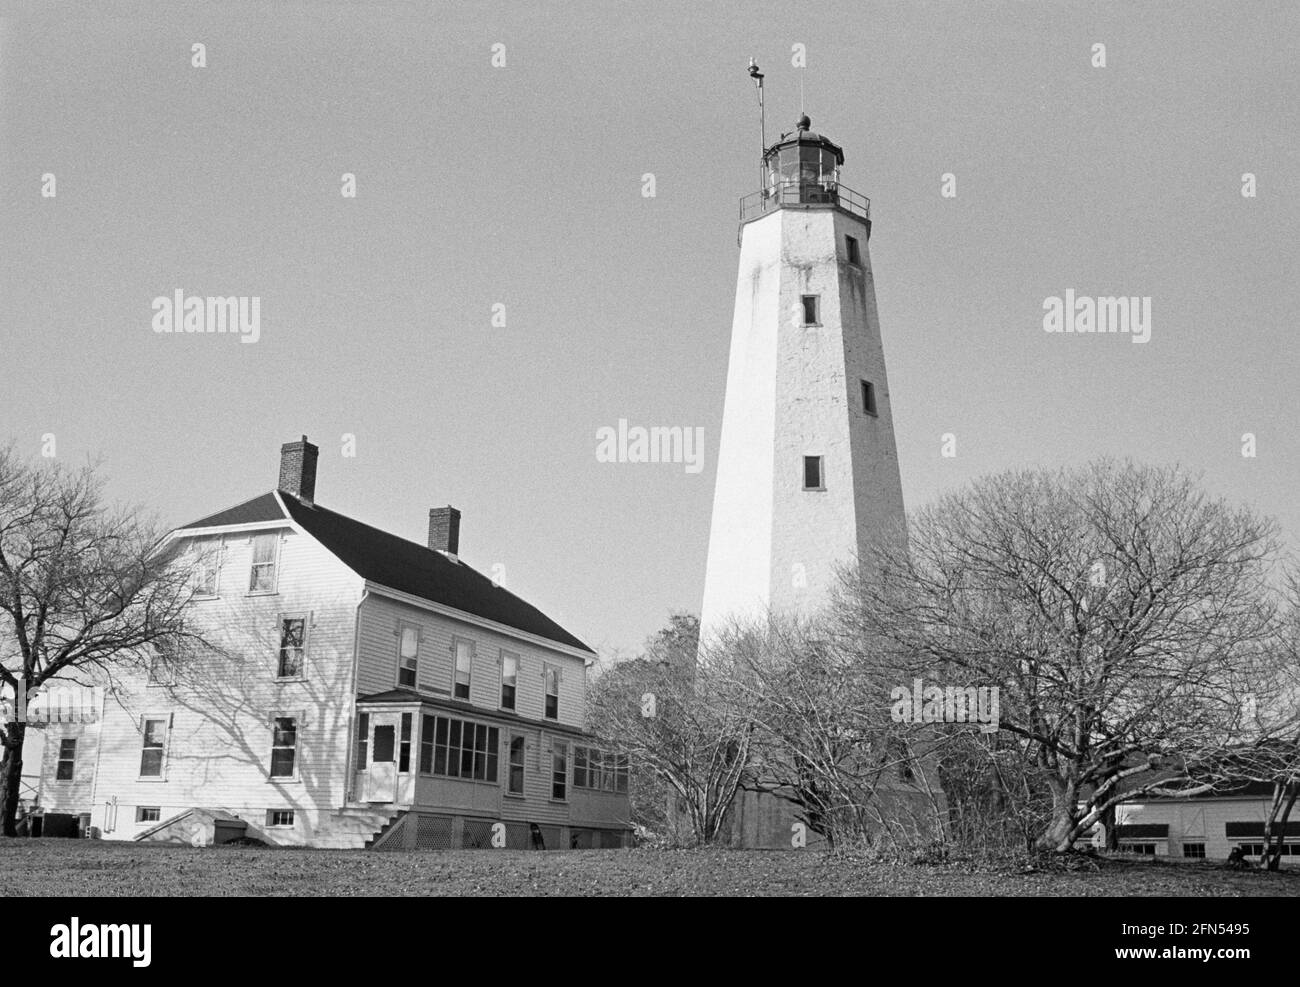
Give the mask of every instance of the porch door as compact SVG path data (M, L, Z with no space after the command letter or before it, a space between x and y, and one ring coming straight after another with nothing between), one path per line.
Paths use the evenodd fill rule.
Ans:
M366 800L370 802L392 802L396 801L397 771L396 757L398 718L396 714L375 713L371 715L370 757L366 777Z

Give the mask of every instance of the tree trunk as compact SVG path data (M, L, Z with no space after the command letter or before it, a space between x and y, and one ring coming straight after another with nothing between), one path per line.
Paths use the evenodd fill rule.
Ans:
M3 736L3 757L0 761L0 833L8 837L16 837L16 817L19 799L22 769L22 751L27 723L14 719L8 723Z
M1300 794L1300 784L1294 781L1276 783L1274 799L1270 814L1265 823L1264 836L1264 853L1260 861L1260 868L1272 871L1280 871L1280 861L1290 813Z
M1116 806L1111 805L1104 811L1100 821L1103 827L1105 840L1104 849L1110 852L1118 852L1119 846Z
M1050 850L1062 853L1069 850L1072 844L1071 837L1076 823L1077 803L1077 786L1072 783L1057 782L1051 784L1053 802L1051 820L1047 828L1037 839L1036 844L1037 849Z

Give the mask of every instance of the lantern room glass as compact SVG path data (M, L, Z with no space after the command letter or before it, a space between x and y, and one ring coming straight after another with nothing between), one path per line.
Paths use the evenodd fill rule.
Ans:
M836 152L818 145L794 143L777 149L766 157L769 190L781 189L781 199L799 201L818 201L825 192L833 189L839 178L839 170Z

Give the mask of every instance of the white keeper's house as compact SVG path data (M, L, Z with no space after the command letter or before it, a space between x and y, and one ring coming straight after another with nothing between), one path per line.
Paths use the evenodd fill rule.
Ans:
M282 446L278 488L179 528L169 537L201 561L191 625L220 645L219 652L180 658L162 653L149 672L115 672L93 723L52 723L28 732L33 764L41 764L33 798L46 817L79 816L85 833L102 838L210 842L245 836L272 843L344 848L518 847L554 849L622 846L630 833L627 762L607 752L584 729L585 684L593 650L537 609L458 558L460 513L449 507L429 511L429 544L416 544L327 509L314 501L318 449L304 438Z

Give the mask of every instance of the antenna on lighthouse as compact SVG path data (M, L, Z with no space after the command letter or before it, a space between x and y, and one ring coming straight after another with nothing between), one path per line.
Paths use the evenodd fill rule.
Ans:
M751 57L748 68L748 74L755 80L760 112L760 188L765 186L765 176L763 166L763 157L766 153L764 96L763 85L764 74L760 71L755 59Z

